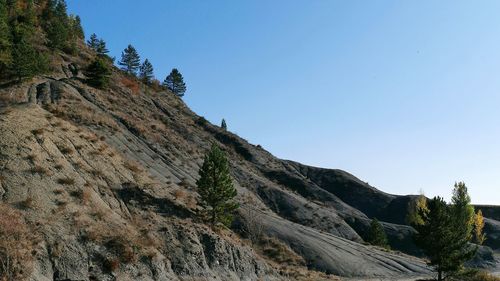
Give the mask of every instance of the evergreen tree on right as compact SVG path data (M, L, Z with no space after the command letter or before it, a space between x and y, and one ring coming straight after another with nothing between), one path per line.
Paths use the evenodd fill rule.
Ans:
M438 281L441 281L452 275L462 272L464 263L473 257L478 247L470 245L473 235L474 213L474 209L470 202L470 198L464 183L456 183L453 192L452 203L448 204L440 197L435 197L428 201L426 208L419 209L418 215L420 216L422 223L412 225L417 231L415 238L416 245L423 249L429 260L428 264L435 268L438 274Z
M205 157L203 164L199 172L200 177L197 182L197 188L208 216L211 226L213 227L218 223L222 223L228 227L232 221L232 214L238 207L237 203L233 201L234 197L238 194L233 185L229 170L229 163L224 153L217 145L213 144L209 152Z
M176 95L180 97L182 97L184 94L186 90L186 86L183 80L183 77L181 73L175 68L174 67L171 72L165 79L162 85L166 87Z
M143 63L140 68L140 72L139 77L145 84L150 84L154 76L153 72L154 72L152 64L150 63L148 59L146 59Z
M140 66L140 57L138 53L135 48L131 45L127 45L129 46L122 52L121 59L118 64L122 67L120 68L129 74L136 76L138 70Z
M367 242L373 245L378 246L389 249L390 248L389 246L387 237L383 227L381 223L375 218L371 221L370 227L366 241Z

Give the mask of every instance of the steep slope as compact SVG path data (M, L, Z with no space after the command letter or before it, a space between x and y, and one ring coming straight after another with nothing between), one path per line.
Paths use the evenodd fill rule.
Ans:
M430 273L421 259L385 251L361 244L371 218L377 217L383 220L393 248L412 253L419 253L411 242L412 228L403 225L408 198L383 193L343 171L314 168L276 158L261 148L215 126L190 111L180 99L165 91L157 92L114 70L110 90L98 90L88 86L82 75L67 71L69 64L81 67L93 54L83 52L79 58L61 57L61 70L50 75L36 78L24 83L0 89L1 120L0 125L0 199L22 210L28 221L40 227L41 241L34 280L184 280L198 276L204 280L288 280L294 278L229 230L211 231L198 217L198 197L194 186L203 155L214 141L228 153L242 212L234 227L235 232L247 227L244 217L250 214L267 236L276 237L303 258L308 268L342 276L389 277L426 275Z

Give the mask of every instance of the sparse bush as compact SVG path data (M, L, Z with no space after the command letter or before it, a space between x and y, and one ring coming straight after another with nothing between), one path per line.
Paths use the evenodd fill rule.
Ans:
M124 77L121 79L121 83L126 87L131 90L132 93L134 94L138 94L140 90L140 86L138 82L133 78Z
M134 173L138 173L142 171L139 165L139 164L136 163L131 161L128 161L124 163L124 166L132 172Z
M41 175L45 175L49 173L48 169L46 169L46 168L39 165L36 165L31 169L32 173Z
M301 266L305 265L304 259L292 250L289 246L285 244L281 241L275 238L267 238L262 241L262 246L261 244L263 254L272 260L280 264L285 264L295 266Z
M33 269L33 253L35 238L22 217L20 212L5 204L0 204L0 280L27 280Z
M110 273L115 272L119 269L120 265L120 260L117 258L106 258L103 264L106 271Z
M58 147L61 153L66 155L71 154L75 151L71 148L67 146L63 145L62 145Z
M60 184L65 185L73 185L75 183L75 179L74 178L66 177L64 178L60 178L56 181Z

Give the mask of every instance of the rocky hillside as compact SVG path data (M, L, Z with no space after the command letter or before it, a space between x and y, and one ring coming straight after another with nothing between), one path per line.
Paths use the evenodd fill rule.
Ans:
M395 278L428 275L429 271L422 260L413 256L420 254L412 242L413 228L404 225L407 206L411 196L396 196L382 192L344 171L316 168L277 158L259 146L253 145L238 136L213 125L191 111L178 97L167 91L157 91L114 69L109 90L99 90L89 86L80 71L94 55L87 49L76 57L61 54L56 60L60 67L48 75L38 76L22 83L3 85L0 89L0 201L18 210L35 234L32 280L333 280L334 276ZM210 230L199 218L198 196L195 187L198 170L211 143L217 143L227 153L241 206L238 218L231 229ZM482 248L474 264L485 267L496 265L495 250L499 249L500 223L497 216L487 218L488 246ZM375 217L382 221L394 252L366 245L363 240L370 222ZM267 239L253 244L246 235L248 229L261 232ZM498 211L485 212L486 217Z

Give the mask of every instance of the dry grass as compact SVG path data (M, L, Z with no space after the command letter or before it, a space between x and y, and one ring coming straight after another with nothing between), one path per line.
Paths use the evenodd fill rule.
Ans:
M65 185L73 185L75 183L75 179L74 178L66 177L64 178L60 178L56 181L60 184Z
M40 129L35 129L31 131L33 134L33 135L38 136L42 135L44 132L45 131L44 128L38 128Z
M105 270L110 273L117 272L120 267L120 260L117 258L106 258L103 264Z
M58 148L62 154L66 155L71 154L75 151L74 150L68 146L64 145L58 145Z
M33 269L33 252L36 242L36 238L24 220L22 213L5 204L1 203L0 208L0 261L9 261L9 263L3 263L3 266L0 266L0 280L26 280L30 276Z
M46 168L39 165L35 165L31 170L32 173L42 175L47 175L49 172L50 171Z
M20 202L20 206L24 209L34 209L36 205L35 202L35 201L32 195L28 195L28 197L24 200Z
M122 84L129 89L130 89L133 94L138 94L140 90L140 86L138 82L134 79L132 78L124 77L120 80L121 84Z
M500 281L500 277L493 276L493 275L485 271L479 271L472 276L467 278L467 280L472 281ZM452 280L454 280L453 278Z
M142 171L138 163L131 161L127 161L124 163L124 167L128 169L134 173L138 173Z
M303 258L299 255L294 252L289 246L285 244L281 241L275 238L271 237L272 238L263 238L259 246L262 254L279 264L284 264L292 266L303 266L306 264Z

